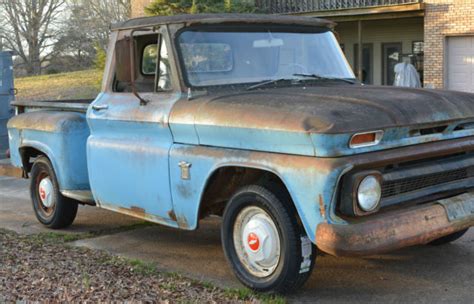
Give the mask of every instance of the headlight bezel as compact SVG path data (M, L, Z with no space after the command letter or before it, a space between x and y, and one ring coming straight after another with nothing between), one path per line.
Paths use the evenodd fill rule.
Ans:
M377 170L365 170L363 171L347 174L341 179L341 183L339 204L338 208L342 215L353 217L366 216L377 212L380 210L383 199L381 196L376 208L370 211L366 211L361 208L358 201L358 191L360 183L368 176L374 176L378 180L381 188L383 184L383 176L381 172Z
M356 195L355 199L359 208L362 211L366 213L371 213L375 211L380 208L380 204L382 196L382 186L380 176L372 174L368 174L360 180L357 186ZM363 198L364 192L363 190L368 190L366 189L360 189L363 187L371 187L374 189L368 189L370 191L375 191L375 197L369 197L367 198L374 200L370 202L370 206L364 206L368 202L363 202ZM373 196L372 192L370 195Z

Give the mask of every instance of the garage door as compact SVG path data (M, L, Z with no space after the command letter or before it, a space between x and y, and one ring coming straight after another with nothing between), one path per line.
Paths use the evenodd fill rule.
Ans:
M470 92L474 92L474 36L472 37L449 37L448 42L447 82L447 89Z

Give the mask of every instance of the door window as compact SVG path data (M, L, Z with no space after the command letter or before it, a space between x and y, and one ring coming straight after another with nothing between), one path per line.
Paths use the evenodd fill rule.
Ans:
M383 61L383 85L394 85L395 75L394 68L397 63L401 62L402 48L402 43L387 43L382 45Z
M137 92L160 92L172 90L171 77L171 70L167 46L162 36L154 34L155 35L146 35L134 37L135 49L135 55L136 61L134 74L135 76L134 87ZM114 92L132 92L133 88L132 83L128 80L121 80L116 78L114 85ZM127 74L132 72L129 70L125 70L123 62L125 60L130 61L130 54L126 54L117 60L117 69L121 67ZM158 68L158 73L156 72Z

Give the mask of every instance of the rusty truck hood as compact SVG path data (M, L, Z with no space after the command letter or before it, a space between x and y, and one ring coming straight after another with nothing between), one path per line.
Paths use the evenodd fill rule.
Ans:
M195 124L210 123L221 126L246 127L309 132L314 133L352 133L356 132L404 126L422 125L445 121L474 118L474 94L449 91L414 89L375 86L326 86L322 87L302 87L269 89L229 95L224 95L211 97L200 109L196 117Z
M314 150L312 154L322 156L335 156L365 152L399 146L471 135L464 132L446 132L456 123L474 121L474 94L450 91L415 89L375 86L343 85L325 85L301 87L303 86L273 88L230 94L213 94L195 99L196 103L193 120L200 143L218 145L220 141L226 146L234 139L240 142L238 148L266 149L262 146L297 146L300 152L291 149L293 154L311 154L310 148L306 146L305 137L310 137ZM350 137L355 133L372 130L385 130L385 136L381 143L376 147L354 151L350 150L347 144ZM447 126L440 134L423 133L422 136L412 136L414 130L441 126ZM273 152L286 152L286 148L282 147ZM220 140L226 136L232 136L233 139Z

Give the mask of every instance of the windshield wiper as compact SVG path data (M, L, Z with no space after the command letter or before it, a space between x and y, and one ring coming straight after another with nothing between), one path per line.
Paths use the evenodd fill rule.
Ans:
M328 77L315 74L308 74L300 73L296 73L292 75L295 76L311 78L321 80L322 80L342 81L351 84L355 84L359 82L350 79L342 78Z
M250 91L267 85L276 83L282 81L288 80L290 79L283 78L279 78L277 79L273 79L265 80L256 84L250 86L245 89L248 91Z

